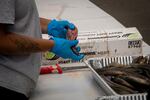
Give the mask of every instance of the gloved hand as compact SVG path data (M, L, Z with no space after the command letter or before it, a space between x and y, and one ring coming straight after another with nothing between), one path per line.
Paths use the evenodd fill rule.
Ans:
M84 55L79 53L78 51L80 51L80 48L78 47L76 47L76 52L78 52L78 54L75 54L72 50L71 48L76 46L78 44L78 40L68 40L54 37L50 38L54 41L54 45L52 49L51 48L51 52L52 52L61 57L65 59L68 58L72 59L73 60L77 60L75 61L81 60L84 56Z
M62 20L58 21L54 19L55 20L51 20L51 21L48 25L48 35L50 35L54 37L62 38L66 39L67 30L69 29L74 30L75 28L74 24L71 23L66 20Z

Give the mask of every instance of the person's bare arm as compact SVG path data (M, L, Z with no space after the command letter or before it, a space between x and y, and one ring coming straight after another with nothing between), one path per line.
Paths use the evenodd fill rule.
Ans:
M9 55L9 54L11 55L14 54L12 55L16 54L17 55L29 53L40 52L49 50L53 47L54 43L52 40L39 39L27 36L14 33L7 32L6 27L6 25L0 24L0 54L5 54Z
M47 29L48 31L47 27L49 23L51 20L49 19L44 18L40 18L40 22L42 33L47 34Z

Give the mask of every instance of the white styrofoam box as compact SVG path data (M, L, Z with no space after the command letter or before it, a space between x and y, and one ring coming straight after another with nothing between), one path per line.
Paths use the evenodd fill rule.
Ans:
M88 20L90 19L78 20L71 20L71 22L75 24L78 28L79 31L83 31L87 30L85 31L98 30L104 30L113 29L124 28L124 26L115 19L111 17L103 17L105 18L97 19L92 19Z
M99 20L104 19L110 17L108 18L112 18L112 20L119 23L120 24L118 21L114 20L114 18L92 3L90 1L86 0L78 0L74 1L70 0L41 0L43 1L39 0L36 0L37 5L40 16L43 17L51 19L55 18L62 19L66 19L72 21L77 21L79 22L83 20L84 21L85 19L87 23L87 21L93 21L93 19L95 19L97 20L92 23L95 23L99 18ZM108 24L112 23L108 21L107 24Z
M102 10L96 7L65 7L63 13L61 14L61 18L64 19L77 20L92 19L104 17L109 17L107 16L111 17L111 16Z
M72 13L73 12L75 11L72 9L78 10L78 8L82 9L84 8L88 8L95 7L95 5L88 0L75 0L77 1L69 0L36 0L37 7L39 12L39 15L42 17L49 18L53 17L51 18L55 18L60 15L60 13L64 12L66 9L70 9ZM66 15L71 16L72 16L74 15L70 15L68 12ZM82 10L77 11L80 13L81 11ZM74 17L76 17L75 15Z
M73 23L78 27L79 31L90 30L100 30L121 28L124 27L124 26L111 16L105 12L101 9L99 8L88 0L75 0L77 1L69 0L36 0L36 1L38 7L39 13L41 17L49 18L53 19L54 18L60 19L64 19L68 20Z
M91 32L84 32L79 34L78 38L80 42L79 44L82 49L81 48L81 52L86 52L84 53L92 52L90 53L95 52L96 55L105 56L105 55L110 56L127 55L135 55L142 54L142 37L139 32L136 28L123 28L121 29L106 30Z
M81 53L83 53L86 55L84 59L86 59L94 57L107 57L114 56L137 55L142 55L142 37L139 32L135 27L131 28L125 28L117 29L92 31L87 31L79 32L78 38L79 42L79 44L78 44L81 48ZM60 64L71 63L75 63L75 61L71 61L73 60L59 58L59 59L51 61L49 61L43 60L47 62L46 63L50 64L54 64L58 63Z
M63 5L61 4L52 4L51 2L44 0L36 0L37 8L38 8L39 16L42 17L50 19L58 18L56 17L59 16L59 15L63 9Z
M61 5L65 5L67 7L72 7L70 8L74 7L76 8L77 7L95 7L95 4L94 4L88 0L75 0L77 1L71 0L41 0L43 1L39 0L35 0L38 7L40 6L40 8L44 6L48 6L49 4L52 5L53 4L54 5L58 4Z

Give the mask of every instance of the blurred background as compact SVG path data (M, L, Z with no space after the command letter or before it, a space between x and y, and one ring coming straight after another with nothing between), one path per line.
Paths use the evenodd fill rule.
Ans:
M150 0L89 0L92 2L109 14L113 16L115 18L126 27L137 27L141 34L142 34L144 41L150 45L150 36L149 38L150 30Z

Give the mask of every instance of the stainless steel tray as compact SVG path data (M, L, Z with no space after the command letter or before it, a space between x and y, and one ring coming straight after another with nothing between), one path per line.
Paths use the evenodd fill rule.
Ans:
M129 94L125 95L121 95L115 92L103 79L95 70L97 68L101 68L105 67L110 64L110 63L115 62L126 65L130 65L128 64L132 63L133 59L134 59L138 56L119 56L115 57L108 57L104 58L102 57L94 58L90 58L86 60L85 61L86 65L91 69L92 73L93 76L97 83L102 87L104 91L108 96L106 96L102 98L96 99L99 100L146 100L146 97L147 93L131 94L127 95ZM125 98L132 98L130 99L123 99ZM148 58L149 60L149 56L145 56ZM117 98L119 99L116 99Z
M147 100L146 97L147 94L143 93L144 94L140 93L142 94L133 94L123 95L109 96L105 96L99 97L95 100Z

